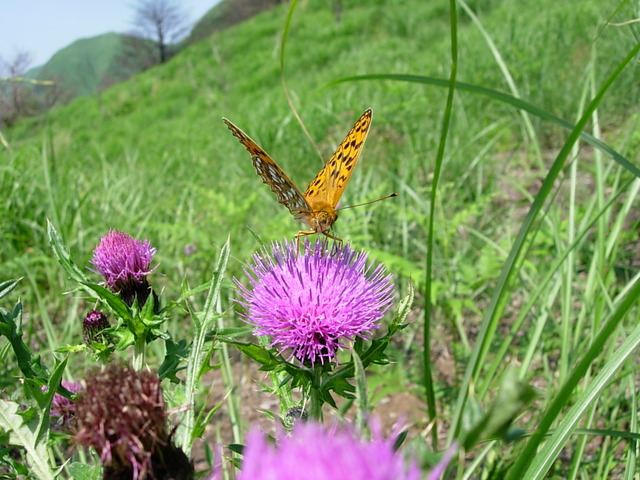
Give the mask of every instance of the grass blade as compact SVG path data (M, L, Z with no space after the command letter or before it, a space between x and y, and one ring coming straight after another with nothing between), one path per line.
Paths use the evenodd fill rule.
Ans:
M628 359L635 353L640 344L640 325L635 329L615 352L567 413L543 447L538 451L539 444L556 418L570 399L573 391L594 361L601 353L605 344L613 335L628 311L640 297L640 275L638 275L607 319L602 329L594 340L591 346L557 394L545 414L541 419L535 435L531 437L511 471L508 478L516 478L516 474L525 460L532 460L529 468L524 475L523 480L535 480L543 478L572 433L585 412L606 388Z
M195 428L195 393L199 384L199 380L202 370L202 362L206 355L205 342L209 331L220 312L216 310L219 306L220 292L230 252L230 242L228 238L221 250L210 284L210 288L206 300L204 308L200 315L193 315L195 331L188 362L185 383L185 402L188 406L182 424L182 436L180 444L184 452L188 454L191 450L193 441L192 434Z
M437 415L431 363L431 328L432 306L432 277L435 211L438 187L447 140L450 129L457 73L458 57L457 34L457 8L455 0L450 0L449 4L450 14L451 40L451 69L448 93L442 123L441 134L438 147L432 181L429 202L429 212L427 238L427 249L425 275L425 307L423 333L424 335L423 360L425 397L430 420L435 424L431 431L433 448L437 450Z
M538 107L511 95L496 90L462 82L455 82L456 89L486 96L528 112L542 119L556 124L570 131L574 130L575 126L568 122ZM331 82L327 86L345 82L373 80L388 80L419 83L444 87L448 87L449 81L440 78L403 74L369 74L357 76L346 77ZM625 157L600 140L585 132L580 131L579 138L606 154L635 176L640 178L640 168L632 163Z

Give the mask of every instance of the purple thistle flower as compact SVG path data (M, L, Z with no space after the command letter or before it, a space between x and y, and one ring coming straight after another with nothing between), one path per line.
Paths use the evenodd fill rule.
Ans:
M354 251L349 245L334 244L330 249L327 243L318 239L314 245L304 241L304 252L298 255L296 243L273 244L271 256L265 252L253 255L253 264L246 273L252 285L248 289L235 279L241 298L237 302L245 307L247 313L243 315L247 322L256 327L254 334L271 336L270 346L276 346L281 353L291 348L291 356L303 361L326 363L335 360L337 350L344 348L346 343L360 337L367 340L370 333L379 327L379 321L392 304L394 297L391 275L386 275L383 266L367 266L367 253Z
M351 429L339 426L327 427L321 424L310 422L303 422L295 427L291 436L281 438L275 447L258 430L253 430L247 438L241 471L237 480L292 480L302 478L309 480L324 480L346 478L353 480L420 480L421 472L416 463L412 461L408 466L402 455L393 449L393 439L386 440L378 433L374 432L373 438L369 441L360 441Z
M92 262L97 272L101 274L112 291L121 293L122 298L129 306L133 305L133 301L137 296L139 305L143 305L148 297L151 289L147 281L146 276L153 272L156 267L150 268L152 258L157 250L151 246L148 240L141 241L132 237L125 233L111 230L106 235L102 237L99 245L95 248Z

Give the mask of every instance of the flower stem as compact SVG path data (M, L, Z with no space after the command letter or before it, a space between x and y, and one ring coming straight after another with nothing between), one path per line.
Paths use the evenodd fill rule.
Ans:
M313 366L313 377L309 395L310 399L310 404L309 419L322 422L323 418L322 411L323 401L320 391L321 393L322 366L318 365Z
M132 366L135 371L141 371L144 365L145 355L146 335L137 335L134 347L134 354L132 362Z

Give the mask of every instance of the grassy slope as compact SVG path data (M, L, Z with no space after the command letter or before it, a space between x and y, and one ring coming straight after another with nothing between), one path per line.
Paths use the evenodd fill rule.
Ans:
M195 43L207 37L216 32L226 29L259 13L272 7L279 2L276 0L257 2L250 0L221 0L200 18L195 24L186 38L180 43L187 45Z
M194 46L170 62L96 96L78 100L39 119L27 120L7 134L17 153L10 161L29 178L19 178L13 192L17 206L6 219L17 224L2 227L14 236L8 258L21 258L25 249L47 250L42 232L45 216L59 221L76 252L85 260L99 236L108 228L119 228L150 237L165 255L163 266L170 270L185 246L195 243L207 259L230 232L240 259L256 246L247 226L267 240L290 235L297 228L255 175L245 152L219 120L226 115L263 145L303 189L322 163L294 121L284 99L278 73L278 49L286 10L277 8ZM386 249L400 264L421 259L424 241L422 207L434 155L445 93L444 89L388 82L352 83L321 89L339 77L374 72L416 73L442 77L447 75L448 22L445 4L364 3L345 10L339 23L325 5L311 2L297 9L287 50L286 79L308 128L326 159L360 113L369 106L374 108L374 123L362 163L345 194L344 204L358 203L398 189L402 195L396 201L344 213L338 224L338 235ZM538 7L517 7L499 2L482 17L528 100L570 120L580 100L575 87L581 83L583 68L558 69L563 64L587 65L600 14L595 1L581 9L579 17L569 8L548 0L545 19L537 19ZM487 142L474 139L486 126L504 148L522 150L517 113L488 100L460 93L445 178L461 204L485 194L482 184L455 182ZM458 79L506 90L501 75L474 28L465 22L460 31L462 68ZM618 40L602 39L612 51L599 61L597 76L604 75L629 42L606 30ZM638 86L628 79L623 94L637 97ZM490 158L483 159L489 182L493 177ZM47 165L37 150L47 147ZM10 271L19 276L20 269L13 263ZM611 103L618 107L621 102L615 95ZM498 165L495 174L499 175L506 165ZM381 4L387 13L379 19ZM571 30L562 21L571 19ZM53 182L51 192L44 181Z
M188 43L194 43L194 39L200 40L207 36L212 32L221 30L225 28L224 21L224 13L231 7L231 3L227 0L222 0L203 15L194 25L190 33L185 40Z

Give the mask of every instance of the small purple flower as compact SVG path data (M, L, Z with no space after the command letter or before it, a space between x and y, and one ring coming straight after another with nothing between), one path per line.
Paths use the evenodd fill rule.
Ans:
M314 246L308 241L304 241L304 252L298 255L296 243L273 244L271 256L265 252L253 255L253 264L246 273L252 285L247 289L235 278L241 299L235 300L248 311L243 316L247 322L255 326L255 334L271 336L271 346L276 346L280 352L291 349L290 357L313 363L335 360L336 352L358 336L366 340L372 331L379 328L379 321L392 304L394 297L391 275L386 275L383 266L367 266L367 253L354 251L350 246L335 243L330 248L326 242L317 239Z
M55 425L65 430L69 430L73 424L76 414L76 403L73 401L55 392L50 409L50 416L56 419L56 423ZM82 390L81 384L64 380L62 380L61 385L71 393L77 393ZM47 387L43 386L41 391L46 391Z
M112 291L121 293L122 298L129 306L133 305L133 301L137 296L139 305L144 304L151 290L147 281L146 276L153 272L156 267L150 268L152 258L157 250L151 246L148 240L143 241L133 238L126 233L110 230L102 239L94 251L92 262L97 272L101 274Z
M114 288L133 281L142 283L147 275L151 273L155 268L150 269L152 258L157 250L151 246L147 239L143 242L130 236L126 233L110 230L102 239L94 251L93 264L97 270L105 279L110 288Z
M321 480L347 478L351 480L420 480L422 474L415 461L407 465L404 457L393 449L393 439L385 440L379 433L375 433L370 441L361 441L351 429L338 426L329 427L311 422L302 422L294 428L292 435L281 437L275 447L258 430L253 430L249 435L246 442L242 467L237 480L291 480L303 478L307 480Z
M110 327L107 317L101 312L94 310L87 314L83 321L82 328L83 326L83 340L86 345L91 345L92 342L105 340L102 331Z

